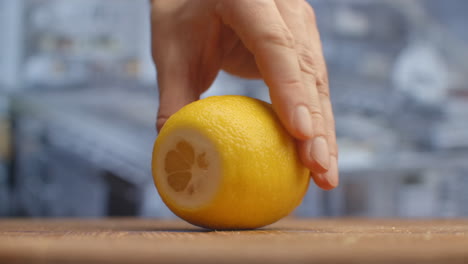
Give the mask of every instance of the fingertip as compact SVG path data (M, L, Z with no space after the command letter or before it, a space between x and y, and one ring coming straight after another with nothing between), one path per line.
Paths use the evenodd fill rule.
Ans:
M309 155L317 164L321 169L328 171L330 168L330 154L327 140L322 136L317 136L311 140L311 144L309 150Z
M156 125L156 129L158 133L159 133L162 128L168 119L168 117L162 116L158 116L157 118Z
M321 174L327 172L330 168L331 161L330 160L330 155L328 149L328 144L323 137L320 136L309 140L299 142L299 153L302 163L312 172Z
M325 190L330 190L336 188L339 184L339 178L338 167L336 158L332 156L331 159L330 169L327 172L323 173L311 173L311 175L315 183L321 188Z
M167 82L163 82L159 85L160 89L160 94L158 110L156 122L156 128L158 132L162 129L164 125L171 116L185 106L199 99L200 94L193 89L190 85L186 84L186 81L179 79L180 80L175 80L171 83Z
M312 174L311 176L317 186L322 189L326 191L334 189L336 186L333 185L329 183L325 177L324 178L323 174Z

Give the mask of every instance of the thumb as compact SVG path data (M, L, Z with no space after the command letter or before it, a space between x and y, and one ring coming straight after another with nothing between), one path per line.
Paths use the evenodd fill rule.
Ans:
M158 60L157 66L157 78L159 94L159 105L156 124L157 131L159 132L169 117L184 106L199 99L200 95L199 89L192 87L194 83L190 71L188 62L180 55L165 54L168 55L163 61Z

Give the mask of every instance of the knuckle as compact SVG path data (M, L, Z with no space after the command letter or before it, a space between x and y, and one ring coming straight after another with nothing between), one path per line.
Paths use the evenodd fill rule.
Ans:
M319 94L320 95L324 97L330 97L330 95L328 89L323 88L323 86L321 86L317 85L317 89Z
M328 81L328 74L325 65L315 58L319 58L314 53L307 48L302 45L298 45L297 49L298 51L298 57L300 69L303 73L310 75L314 78L317 86L318 92L323 95L329 96Z
M317 121L319 122L323 122L324 120L324 119L323 115L319 106L318 106L313 105L309 107L309 109L312 119Z
M304 73L312 76L315 80L317 86L318 92L326 96L329 96L328 81L328 76L326 66L321 63L316 59L319 56L315 56L310 50L305 47L297 46L300 70Z
M281 84L285 86L283 87L288 87L290 89L295 89L302 86L302 80L292 77L288 78L286 78L282 80L281 79Z
M329 97L330 95L329 88L329 84L328 75L326 71L319 73L316 77L316 82L318 93L324 96Z
M317 72L318 71L316 62L315 57L312 52L308 48L303 46L304 45L297 45L298 55L299 62L301 71L305 73L313 75L315 77L318 75Z
M262 33L259 37L259 43L265 43L274 45L289 49L294 49L295 45L295 41L293 36L289 29L282 25L271 25L269 30Z

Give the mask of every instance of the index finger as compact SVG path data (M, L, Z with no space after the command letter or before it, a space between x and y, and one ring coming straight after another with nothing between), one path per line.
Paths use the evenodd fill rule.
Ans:
M288 131L295 137L302 140L314 137L314 126L323 127L323 125L312 124L313 116L321 116L320 107L311 105L312 99L310 88L306 88L302 81L301 72L294 38L280 14L274 1L258 0L239 0L233 1L226 0L218 2L217 11L222 21L233 29L244 44L254 56L260 72L270 91L270 97L274 108L279 118Z

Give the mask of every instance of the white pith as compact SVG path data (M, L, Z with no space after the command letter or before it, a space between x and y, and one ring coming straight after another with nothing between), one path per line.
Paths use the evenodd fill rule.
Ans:
M190 209L196 208L207 204L213 199L218 189L221 179L220 157L212 142L204 136L195 130L189 129L180 129L171 133L161 144L157 155L156 166L156 174L159 191L163 193L179 207ZM192 176L186 188L182 191L177 192L169 185L168 180L169 175L165 170L165 158L169 151L176 149L176 145L181 141L186 141L193 147L196 157L205 152L205 158L209 164L206 170L198 167L196 158L190 169ZM193 193L190 194L189 187L193 185Z

